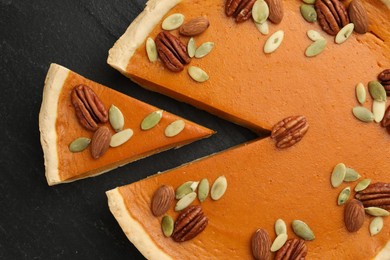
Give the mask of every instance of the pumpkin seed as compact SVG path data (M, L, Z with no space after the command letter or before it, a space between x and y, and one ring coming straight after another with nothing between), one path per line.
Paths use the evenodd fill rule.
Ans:
M365 189L370 185L371 181L371 179L364 179L361 181L356 185L354 190L357 192L361 191Z
M337 34L335 38L335 42L338 44L342 44L343 43L349 38L352 33L354 29L354 24L352 23L348 23L350 24L345 25Z
M358 119L363 122L371 122L374 120L374 116L373 113L366 108L361 106L355 106L352 111L354 116Z
M348 168L346 168L346 173L344 178L344 182L351 182L355 181L361 177L361 175L353 169L351 168L346 167Z
M309 4L314 4L316 0L303 0L304 3Z
M389 216L390 214L390 212L384 209L377 207L367 207L366 209L365 207L365 212L370 215L373 216L378 217L382 217Z
M378 234L382 229L384 225L383 218L381 217L375 217L371 222L369 227L371 236L374 236Z
M272 244L271 249L270 247L271 252L275 252L279 250L286 242L288 238L288 235L284 233L282 234L281 234L277 236Z
M300 6L300 10L301 14L306 21L312 23L316 21L317 19L317 13L313 5L303 4Z
M339 206L345 204L348 200L350 196L351 192L351 191L350 187L347 187L343 189L340 193L338 197L338 204Z
M269 25L267 21L264 22L260 24L261 23L255 23L256 28L260 31L260 33L264 35L268 35L269 33Z
M200 181L198 191L198 198L200 202L203 202L207 197L209 193L209 182L207 178L205 178Z
M312 40L312 41L316 41L321 39L325 39L324 38L318 31L312 30L308 30L307 33L308 38Z
M345 177L346 172L346 168L345 164L341 163L338 163L334 168L332 172L331 179L331 183L334 188L335 188L341 185Z
M326 39L322 38L315 41L315 42L308 46L305 52L305 55L308 57L313 57L318 55L322 52L323 52L325 48L327 43Z
M376 81L370 81L368 84L368 89L373 99L377 101L386 101L386 92L383 86L380 82Z
M266 41L264 47L264 51L266 54L274 52L281 44L283 40L284 36L284 31L280 30L272 34Z
M118 109L115 105L111 105L110 109L109 110L109 120L112 127L116 132L118 132L122 130L124 126L124 117L122 113L119 108Z
M156 45L154 40L150 37L149 37L146 42L146 50L148 58L150 62L155 62L157 59L158 55Z
M287 234L287 230L286 223L281 219L277 219L277 221L275 223L275 231L276 235L285 234Z
M191 192L189 193L183 197L177 202L175 207L175 211L180 211L186 208L187 207L194 201L197 196L198 195L194 192Z
M360 104L364 104L366 100L366 91L364 86L361 82L357 84L356 89L356 94L357 100L358 100Z
M378 123L381 122L384 117L384 116L386 109L386 102L384 101L380 101L374 100L373 103L372 108L374 117L374 121Z
M171 216L167 215L165 215L162 219L161 225L163 233L166 237L170 237L172 235L174 227L174 222Z
M113 147L117 147L123 144L129 140L133 135L133 130L131 129L126 129L119 132L118 132L111 137L110 146Z
M308 225L304 222L300 220L293 220L292 225L293 230L295 234L305 240L314 240L315 238L315 236L313 232Z
M190 193L195 191L198 185L198 182L192 181L187 181L178 187L175 192L175 197L176 199L180 199L182 198L186 195Z
M162 24L162 29L167 30L173 30L178 28L183 24L184 20L184 15L179 13L174 13L176 14L173 14L164 19L163 23Z
M81 137L76 139L70 143L69 148L70 152L74 153L83 151L84 150L87 148L91 141L91 139L85 137Z
M173 137L177 135L181 132L182 132L185 126L185 124L184 120L178 119L180 120L177 120L168 125L165 130L165 136L169 137Z
M187 45L187 51L190 58L191 56L191 58L195 56L196 46L195 39L192 37L191 37Z
M213 184L211 190L211 198L214 200L218 200L223 196L226 191L227 187L227 180L225 176L221 176L217 178Z
M194 66L190 66L188 69L188 72L191 78L196 81L201 83L206 81L210 78L209 77L206 72L201 69L198 67Z
M205 42L198 47L195 52L195 58L201 58L205 56L210 53L214 46L215 45L214 42Z
M154 111L144 118L141 124L141 129L144 130L148 130L152 128L158 124L162 117L163 110L158 110L158 111Z
M257 23L261 24L263 23L268 19L269 15L269 8L267 3L263 0L257 0L253 6L252 9L252 16L256 24Z

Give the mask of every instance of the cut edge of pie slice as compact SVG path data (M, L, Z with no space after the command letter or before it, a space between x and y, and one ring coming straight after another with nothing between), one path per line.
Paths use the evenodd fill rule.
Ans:
M49 185L71 182L80 179L96 176L131 162L144 158L153 154L173 148L177 148L197 140L211 136L214 131L130 97L85 78L60 65L51 64L46 77L43 91L43 95L39 119L40 139L44 155L46 179ZM110 147L107 152L97 159L92 157L89 147L81 152L71 153L68 148L70 143L80 137L86 137L92 139L94 132L84 129L77 119L70 95L72 88L80 84L90 87L102 101L108 112L110 105L114 105L120 109L124 116L125 122L123 129L131 129L133 134L127 142L117 147ZM144 117L155 111L161 111L162 115L156 126L148 130L141 130L141 123ZM164 134L165 127L177 120L184 120L184 129L175 136L169 137ZM109 128L112 135L116 134L109 122L102 124Z

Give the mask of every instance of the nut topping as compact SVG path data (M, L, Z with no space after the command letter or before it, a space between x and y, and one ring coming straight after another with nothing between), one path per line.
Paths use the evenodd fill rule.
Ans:
M331 35L336 35L340 30L349 23L349 19L345 8L343 4L338 0L318 0L315 2L315 6L318 16L318 20L320 25L324 31Z
M108 127L104 126L97 128L92 138L91 147L91 154L94 159L98 159L100 157L108 150L110 143L112 134L111 133Z
M225 6L225 12L227 16L233 16L238 23L243 22L247 20L251 17L251 14L252 8L256 0L227 0Z
M190 58L187 53L187 49L185 45L176 37L170 33L166 31L161 31L157 36L155 40L156 45L159 57L168 69L174 72L178 72L184 70L184 65L189 63L191 59Z
M174 190L172 186L164 185L163 185L158 189L157 189L152 198L151 207L152 212L154 216L160 216L167 212L168 210L171 206L174 200L175 194L174 195Z
M390 183L386 183L378 182L379 183L370 184L365 190L358 192L355 196L355 198L359 200L363 203L364 207L379 207L388 210L390 210Z
M348 14L351 21L355 26L354 29L357 33L363 34L367 32L368 30L368 16L366 11L364 7L359 0L352 0L348 7Z
M386 91L387 96L390 96L390 69L385 69L385 70L381 72L378 76L378 79L380 82L384 87Z
M282 20L284 15L283 6L283 1L281 0L266 0L264 1L268 4L269 10L269 17L268 17L271 22L275 24L279 24Z
M78 119L80 124L84 127L89 130L95 131L98 127L98 123L104 123L108 121L108 114L102 102L99 98L91 88L85 85L79 85L74 87L71 93L71 101L75 109L76 115Z
M308 130L309 126L305 117L303 116L290 116L277 123L272 129L271 138L276 141L276 147L281 148L286 148L291 146L295 144L301 140Z
M381 126L384 127L385 127L389 128L390 126L390 106L388 106L387 110L386 108L385 114L381 122Z
M267 231L261 228L254 233L252 237L251 242L252 253L255 259L260 260L266 260L271 259L271 253L270 249L271 245L271 241L269 235Z
M298 259L300 260L305 258L307 254L307 247L303 239L289 239L284 245L276 254L275 256L275 260L281 260Z
M200 206L190 206L181 212L177 219L176 218L174 230L172 236L173 240L177 242L181 242L189 240L195 237L205 229L208 223L208 218L204 215Z
M193 36L198 35L205 31L209 26L209 20L203 17L197 17L184 24L180 27L179 32L181 35L188 36Z
M359 230L362 226L363 225L365 216L365 212L363 204L358 200L354 199L353 199L348 202L347 203L344 210L344 219L345 225L348 231L351 232L355 232Z

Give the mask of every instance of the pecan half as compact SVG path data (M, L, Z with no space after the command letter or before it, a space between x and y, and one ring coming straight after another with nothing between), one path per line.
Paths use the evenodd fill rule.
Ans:
M385 114L381 122L381 126L384 127L389 128L390 126L390 105L389 105L386 110L385 113Z
M380 82L384 87L386 91L388 97L389 95L390 97L390 69L385 69L378 75L378 79Z
M276 141L276 147L281 148L286 148L291 146L295 144L301 140L306 133L309 127L309 124L304 116L291 116L282 120L275 125L272 130L271 134L271 138Z
M104 123L108 121L108 114L102 102L92 89L90 87L81 84L73 88L71 95L71 101L75 109L76 115L78 119L80 124L84 127L89 130L95 131L98 127L98 123Z
M94 159L98 159L100 157L108 150L110 143L112 134L111 133L108 127L104 126L97 128L92 138L91 145L91 154Z
M228 17L233 16L238 23L243 22L247 20L251 17L252 11L253 6L256 1L257 0L227 0L225 4L225 12Z
M251 241L251 245L252 253L255 259L260 260L266 260L271 259L271 250L270 252L271 244L271 240L267 231L261 228L260 227L253 235Z
M282 248L278 250L275 256L275 260L291 260L289 259L298 260L305 259L308 250L304 240L300 239L290 239L284 244Z
M175 195L175 194L174 190L172 186L164 185L163 185L158 189L157 189L152 198L151 208L154 216L160 216L167 212L170 207L174 201Z
M315 3L315 8L317 13L317 17L320 25L324 31L331 35L336 35L340 30L343 27L349 23L348 15L346 9L342 3L338 0L317 0Z
M174 230L172 236L173 240L177 242L181 242L189 240L193 238L203 231L206 227L208 223L208 218L204 215L202 210L200 206L190 206L182 211L178 217L175 222Z
M184 65L189 63L191 59L190 58L187 53L187 48L178 38L167 31L161 31L157 36L155 40L156 45L158 53L158 55L166 67L170 70L174 72L178 72L184 70Z
M390 183L377 182L379 183L374 183L369 185L365 190L360 191L356 193L355 198L359 200L363 203L364 207L378 207L389 210L390 208Z

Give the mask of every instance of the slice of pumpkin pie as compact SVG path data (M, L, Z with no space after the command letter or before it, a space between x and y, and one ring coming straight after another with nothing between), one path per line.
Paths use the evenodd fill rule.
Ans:
M42 146L44 154L47 181L49 185L59 184L97 175L128 163L171 148L178 147L211 135L213 131L167 112L125 95L87 79L57 64L51 64L45 82L43 97L39 119Z

